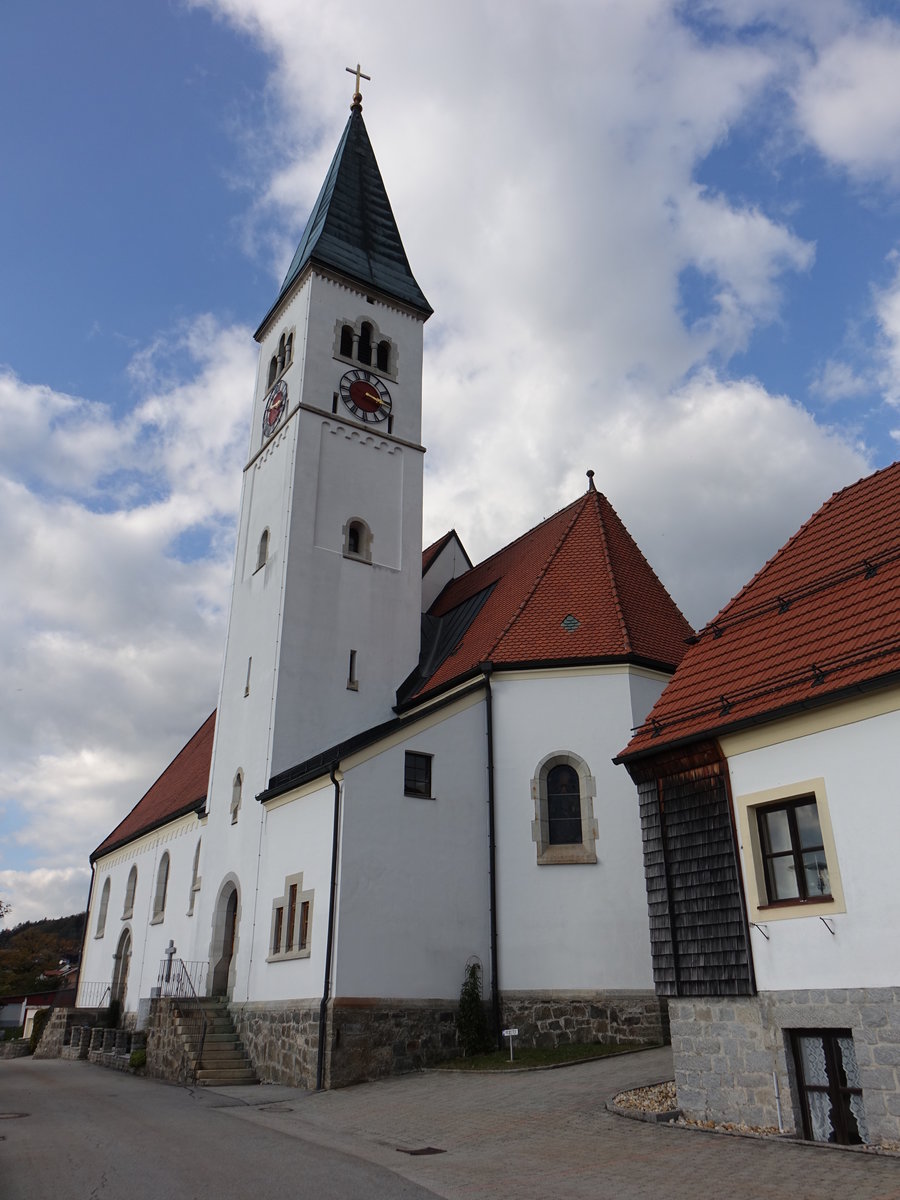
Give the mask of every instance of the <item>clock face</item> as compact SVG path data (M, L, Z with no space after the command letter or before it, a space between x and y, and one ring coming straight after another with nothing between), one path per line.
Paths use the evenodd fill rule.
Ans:
M392 402L390 394L385 386L377 376L363 369L355 369L344 374L340 382L340 393L343 403L357 418L365 423L377 423L385 420L391 412Z
M271 389L266 399L263 417L263 436L268 437L275 431L287 409L288 390L286 381L282 380Z

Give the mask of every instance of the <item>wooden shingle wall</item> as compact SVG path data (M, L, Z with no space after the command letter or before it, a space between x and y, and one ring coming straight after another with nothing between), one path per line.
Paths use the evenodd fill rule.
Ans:
M706 743L667 759L631 765L639 793L654 979L658 995L678 997L748 995L755 991L724 764L714 743Z

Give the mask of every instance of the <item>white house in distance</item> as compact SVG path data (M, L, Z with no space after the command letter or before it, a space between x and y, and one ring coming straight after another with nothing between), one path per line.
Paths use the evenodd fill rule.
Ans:
M479 958L497 1024L516 1024L524 1042L661 1040L665 1014L654 992L642 877L640 828L629 780L610 760L651 707L686 649L687 624L592 478L584 495L476 567L453 530L422 552L422 327L432 311L412 276L365 128L359 95L280 294L257 331L260 355L237 536L235 569L219 705L151 789L92 855L93 880L82 973L85 989L108 983L131 1020L155 987L167 947L187 964L198 993L223 994L257 1073L265 1080L332 1086L411 1067L454 1051L454 1011L468 960Z
M693 1118L776 1126L820 1142L900 1143L900 952L893 924L899 899L895 852L900 841L900 808L893 798L900 745L900 463L835 494L698 635L674 678L621 757L640 790L655 981L659 995L668 997L679 1104Z

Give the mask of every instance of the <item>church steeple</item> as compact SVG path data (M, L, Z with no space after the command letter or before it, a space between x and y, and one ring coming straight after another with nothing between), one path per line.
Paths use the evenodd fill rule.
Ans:
M277 298L256 332L257 339L276 309L309 263L333 271L383 295L401 302L427 318L433 311L413 276L362 116L361 105L355 103L327 174Z

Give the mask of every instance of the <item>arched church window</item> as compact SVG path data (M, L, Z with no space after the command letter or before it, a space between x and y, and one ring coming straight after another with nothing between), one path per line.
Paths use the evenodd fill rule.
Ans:
M371 324L367 322L363 322L361 326L359 339L357 356L359 361L367 365L371 365L372 357L372 334L373 332Z
M157 874L154 898L152 923L161 921L165 911L170 860L168 852L164 852L160 861Z
M547 756L541 761L531 782L535 816L532 825L532 839L537 845L537 865L584 863L597 863L596 846L598 828L593 811L593 800L596 794L596 783L586 762L573 752L559 752Z
M261 534L259 543L255 570L258 570L266 564L268 556L269 541L270 535L269 530L267 527Z
M390 354L390 342L386 340L380 340L377 346L376 363L377 369L386 373L389 372Z
M107 877L103 886L98 912L95 933L95 938L101 938L104 936L111 889L111 879Z
M127 919L133 916L136 889L138 876L137 867L133 865L129 873L126 886L125 899L123 908L122 919Z
M202 840L198 839L193 860L191 884L189 898L189 906L187 915L193 915L195 900L196 896L200 889L201 883L201 878L199 872L200 853Z
M286 341L285 364L286 367L292 363L293 359L293 343L294 337L293 333L289 333Z
M231 823L236 824L238 820L238 815L241 804L242 797L243 773L239 768L234 777L230 810L231 816Z
M281 374L285 368L286 362L286 335L282 334L280 338L277 359L277 363L278 373Z
M267 387L271 386L274 382L277 376L278 370L278 363L277 356L273 355L270 361L267 382Z
M353 351L353 330L351 326L346 324L341 327L340 342L340 354L345 357L352 357Z
M344 529L344 545L343 552L345 557L354 558L371 563L371 551L372 537L371 532L365 522L359 518L354 518L348 521Z

